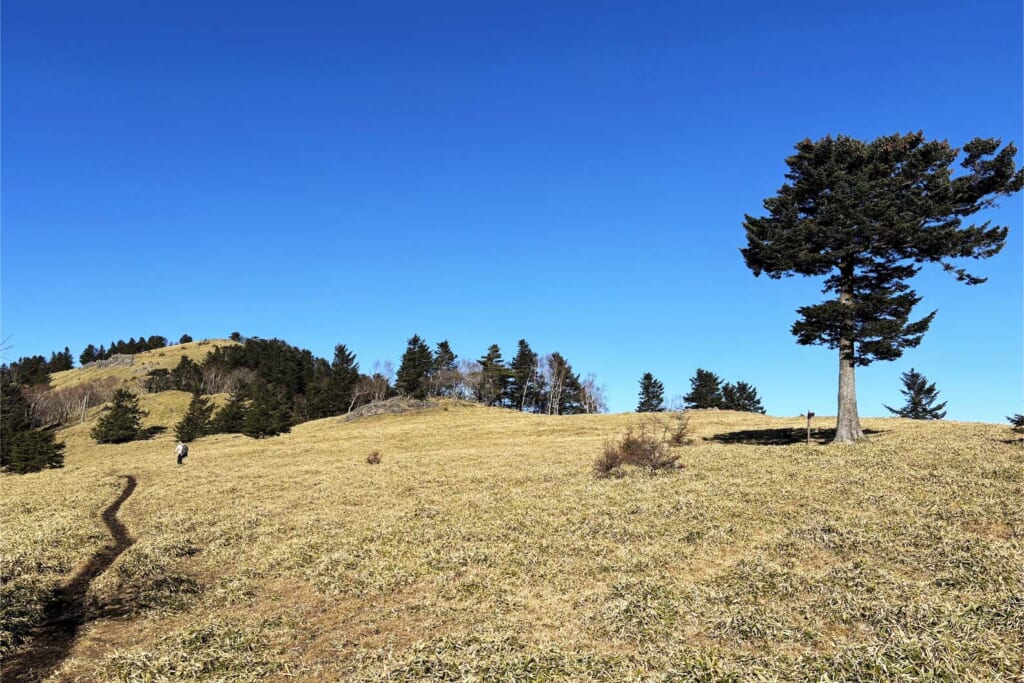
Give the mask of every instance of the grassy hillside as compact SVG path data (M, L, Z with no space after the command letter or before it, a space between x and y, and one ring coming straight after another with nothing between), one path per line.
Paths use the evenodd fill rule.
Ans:
M175 345L135 354L131 365L104 366L98 362L88 366L55 373L51 377L51 388L62 389L78 384L112 377L125 383L132 384L143 380L150 371L158 369L172 369L178 365L183 355L198 363L202 361L210 351L222 346L237 345L232 340L206 340Z
M136 541L88 590L91 618L53 680L155 681L188 680L673 680L1021 680L1024 656L1024 454L1006 426L865 419L872 439L854 447L784 445L803 421L711 411L692 416L697 443L680 449L682 472L596 480L590 466L604 443L640 417L632 415L545 417L455 404L434 410L349 421L337 418L299 425L290 435L259 441L224 434L195 441L187 466L176 468L170 431L148 442L98 446L85 437L89 424L69 429L66 469L1 479L5 636L22 630L45 593L109 540L99 512L118 496L129 473L139 483L118 514ZM183 410L188 396L171 393L148 397L153 421ZM365 461L375 449L383 455L378 466Z

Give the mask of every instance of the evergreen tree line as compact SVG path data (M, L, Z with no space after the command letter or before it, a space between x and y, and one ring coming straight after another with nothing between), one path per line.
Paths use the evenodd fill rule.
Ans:
M510 361L505 361L499 344L492 344L479 359L458 359L447 340L438 343L433 352L423 339L415 335L409 339L396 376L395 391L399 394L421 399L429 397L455 397L479 402L485 405L535 413L557 415L600 412L606 408L603 389L592 374L582 378L559 351L542 356L533 350L525 339L518 340L516 353Z
M755 388L746 382L724 383L720 377L712 372L698 368L694 377L690 379L691 391L683 397L685 409L714 409L729 410L764 414L765 410ZM641 377L638 405L635 412L660 412L666 410L663 383L648 372Z
M500 347L494 343L479 360L458 359L447 340L438 343L434 351L416 334L409 339L397 373L392 374L391 363L377 364L370 374L361 373L355 355L343 344L336 345L331 362L277 339L246 338L241 345L215 349L199 364L184 356L174 370L157 369L146 375L145 386L149 392L180 390L194 393L187 415L175 430L185 440L212 433L242 433L258 438L287 432L296 423L344 414L366 404L396 396L413 398L448 397L476 401L486 405L544 414L572 414L605 410L603 392L592 375L582 378L559 352L540 357L525 340L519 340L517 353L510 363L504 361ZM204 394L229 393L228 401L215 411Z
M105 360L116 354L134 354L166 347L168 343L167 337L153 335L148 337L131 338L127 341L121 340L112 342L108 348L101 344L98 348L92 344L87 345L78 358L81 365L100 360ZM187 337L190 342L191 337Z
M64 444L56 442L54 430L33 427L30 404L22 389L9 368L0 368L0 470L20 474L37 471L47 468L58 468L63 466L64 458L63 452Z
M65 347L63 351L52 352L49 359L42 355L22 357L8 365L0 366L0 370L9 373L9 380L21 386L49 385L51 373L73 369L73 358L68 347Z
M764 414L765 410L762 405L755 388L746 382L725 383L717 374L698 367L694 377L690 379L691 391L683 397L686 407L696 409L717 409Z
M1 365L0 369L10 372L13 381L22 386L49 385L50 375L57 372L73 369L75 360L68 346L61 351L51 352L49 359L42 355L37 355L22 357L8 365ZM109 348L101 344L98 348L91 343L83 350L78 359L80 365L99 360L105 360L116 354L133 354L166 347L168 343L167 337L153 335L148 337L130 338L127 342L120 340L111 343ZM192 337L186 334L181 337L179 343L192 342Z

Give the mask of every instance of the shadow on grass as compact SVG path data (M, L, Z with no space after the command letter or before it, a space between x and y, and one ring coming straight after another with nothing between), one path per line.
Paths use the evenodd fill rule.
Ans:
M705 438L706 441L731 444L782 446L803 443L807 442L807 428L794 427L796 428L784 428L753 430L743 430L725 433ZM811 429L811 442L821 445L831 443L835 436L836 429ZM881 433L881 430L864 429L865 436Z
M158 425L153 426L141 430L139 435L141 440L149 440L167 431L167 427Z
M85 599L90 583L102 573L134 542L126 528L116 516L120 508L136 488L136 479L132 476L125 476L126 484L119 497L104 510L102 518L112 537L112 543L96 552L89 562L78 571L66 585L56 590L45 606L42 622L33 628L27 645L10 657L0 672L0 681L7 683L38 681L45 679L60 665L70 652L80 628L86 621Z

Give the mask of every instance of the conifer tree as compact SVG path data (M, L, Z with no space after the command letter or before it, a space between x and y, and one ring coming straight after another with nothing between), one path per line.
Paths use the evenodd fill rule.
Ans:
M80 355L79 359L80 365L84 365L98 359L98 351L93 344L89 344Z
M52 353L48 365L48 369L50 373L69 370L73 368L73 359L69 348L66 346L62 352L56 352Z
M332 362L324 371L316 374L320 375L307 392L311 411L314 417L326 417L346 413L354 407L356 386L360 378L359 368L355 354L348 350L344 344L336 344Z
M1024 415L1020 414L1014 414L1016 415L1006 417L1011 426L1012 430L1015 432L1024 434Z
M902 373L901 380L904 386L901 392L906 397L906 404L901 408L895 409L883 404L885 408L895 415L903 418L936 420L943 419L947 413L943 410L947 404L947 401L934 406L938 398L938 393L934 383L929 384L925 376L911 367L910 371Z
M937 263L969 286L985 281L950 263L953 258L988 258L999 252L1005 243L1008 228L986 224L962 226L962 220L994 204L996 199L1019 191L1024 185L1024 172L1016 170L1014 144L999 149L1000 140L976 138L963 147L962 173L954 177L951 168L962 152L945 141L927 141L921 132L880 137L868 143L844 136L797 143L796 154L788 158L787 183L763 203L769 215L761 218L745 217L747 247L740 251L755 277L763 273L774 279L795 275L826 277L823 290L835 298L799 309L792 331L800 344L820 344L839 351L839 381L836 443L848 443L862 438L855 391L855 367L900 357L905 349L919 345L935 315L935 310L912 322L910 313L921 297L907 284L925 263Z
M511 363L510 370L510 379L508 387L509 401L512 406L521 411L534 411L540 402L542 390L542 379L540 375L539 358L525 339L519 339L517 352Z
M210 433L243 433L245 426L246 410L247 406L244 397L237 393L232 393L225 404L215 413L210 425Z
M545 364L546 380L546 392L543 399L543 404L548 414L556 415L577 414L585 412L585 408L582 400L582 388L579 375L573 372L571 364L558 351L547 356Z
M56 441L54 433L49 430L32 428L30 414L30 405L8 371L2 371L0 375L0 470L16 474L21 474L39 471L43 469L63 467L64 462L64 444Z
M430 375L430 394L440 396L453 396L461 378L457 366L457 356L452 350L448 341L444 340L436 344Z
M158 368L148 372L144 381L144 386L147 392L152 393L157 393L170 390L174 388L170 371L165 368Z
M193 393L201 391L203 382L202 370L199 365L186 356L182 355L180 359L179 363L171 372L171 382L174 388L181 391L187 391Z
M652 373L648 372L642 376L640 383L640 388L638 405L635 412L661 412L665 410L664 403L664 387L663 383L655 378Z
M746 382L741 381L734 383L725 383L722 387L722 409L763 414L765 410L755 388Z
M722 408L723 404L722 387L722 379L713 372L698 368L695 375L690 381L691 391L683 397L687 408L702 409Z
M183 334L180 338L178 343L181 344L189 343L193 341L193 339L190 335L186 334Z
M11 381L16 384L22 386L48 385L50 381L49 363L45 357L40 355L21 357L10 365L8 369Z
M402 357L401 363L396 375L396 388L399 393L415 398L422 399L426 397L428 386L428 378L433 362L433 356L428 346L417 334L407 341L407 349Z
M138 439L141 431L141 420L147 413L140 409L137 396L126 389L119 389L113 394L110 407L99 419L96 425L91 431L92 437L99 443L122 443Z
M174 429L176 437L182 442L190 442L197 438L211 433L211 417L215 408L210 401L197 392L193 394L192 398L186 412L181 421L176 424Z
M359 365L356 361L356 356L343 344L337 344L334 350L334 357L331 364L331 374L333 383L343 400L343 407L347 411L350 406L354 389L360 377Z
M480 368L480 380L478 388L478 400L488 406L502 405L507 397L507 391L510 378L509 368L505 365L500 348L497 344L492 344L485 355L479 359Z
M342 414L348 407L352 387L347 387L343 375L343 371L336 372L332 366L322 359L318 358L314 360L309 379L306 383L304 410L309 419L317 419ZM335 347L335 365L342 369L349 362L354 363L354 355L350 354L345 346L340 344Z
M282 388L272 385L264 385L255 390L249 405L245 412L243 427L243 433L253 438L263 438L289 432L293 421L292 411L285 392Z

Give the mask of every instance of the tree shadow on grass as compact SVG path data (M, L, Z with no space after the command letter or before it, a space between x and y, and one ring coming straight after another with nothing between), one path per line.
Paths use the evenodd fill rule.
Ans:
M753 430L743 430L725 433L705 438L705 440L721 443L730 444L773 446L783 446L803 443L807 443L807 429L800 427L784 428ZM831 443L835 436L836 429L811 429L811 442L821 445ZM881 433L881 430L864 429L865 436Z
M67 584L56 590L45 606L42 621L33 628L28 644L8 659L0 673L0 681L7 683L38 681L44 679L54 671L69 654L80 628L86 621L85 597L91 582L108 568L134 541L129 535L127 529L116 517L122 504L132 493L137 485L134 476L125 476L125 486L119 497L104 510L102 518L112 537L112 543L96 552L89 562L76 573Z
M150 440L167 431L167 427L165 426L155 425L142 429L139 434L139 438L142 440Z

